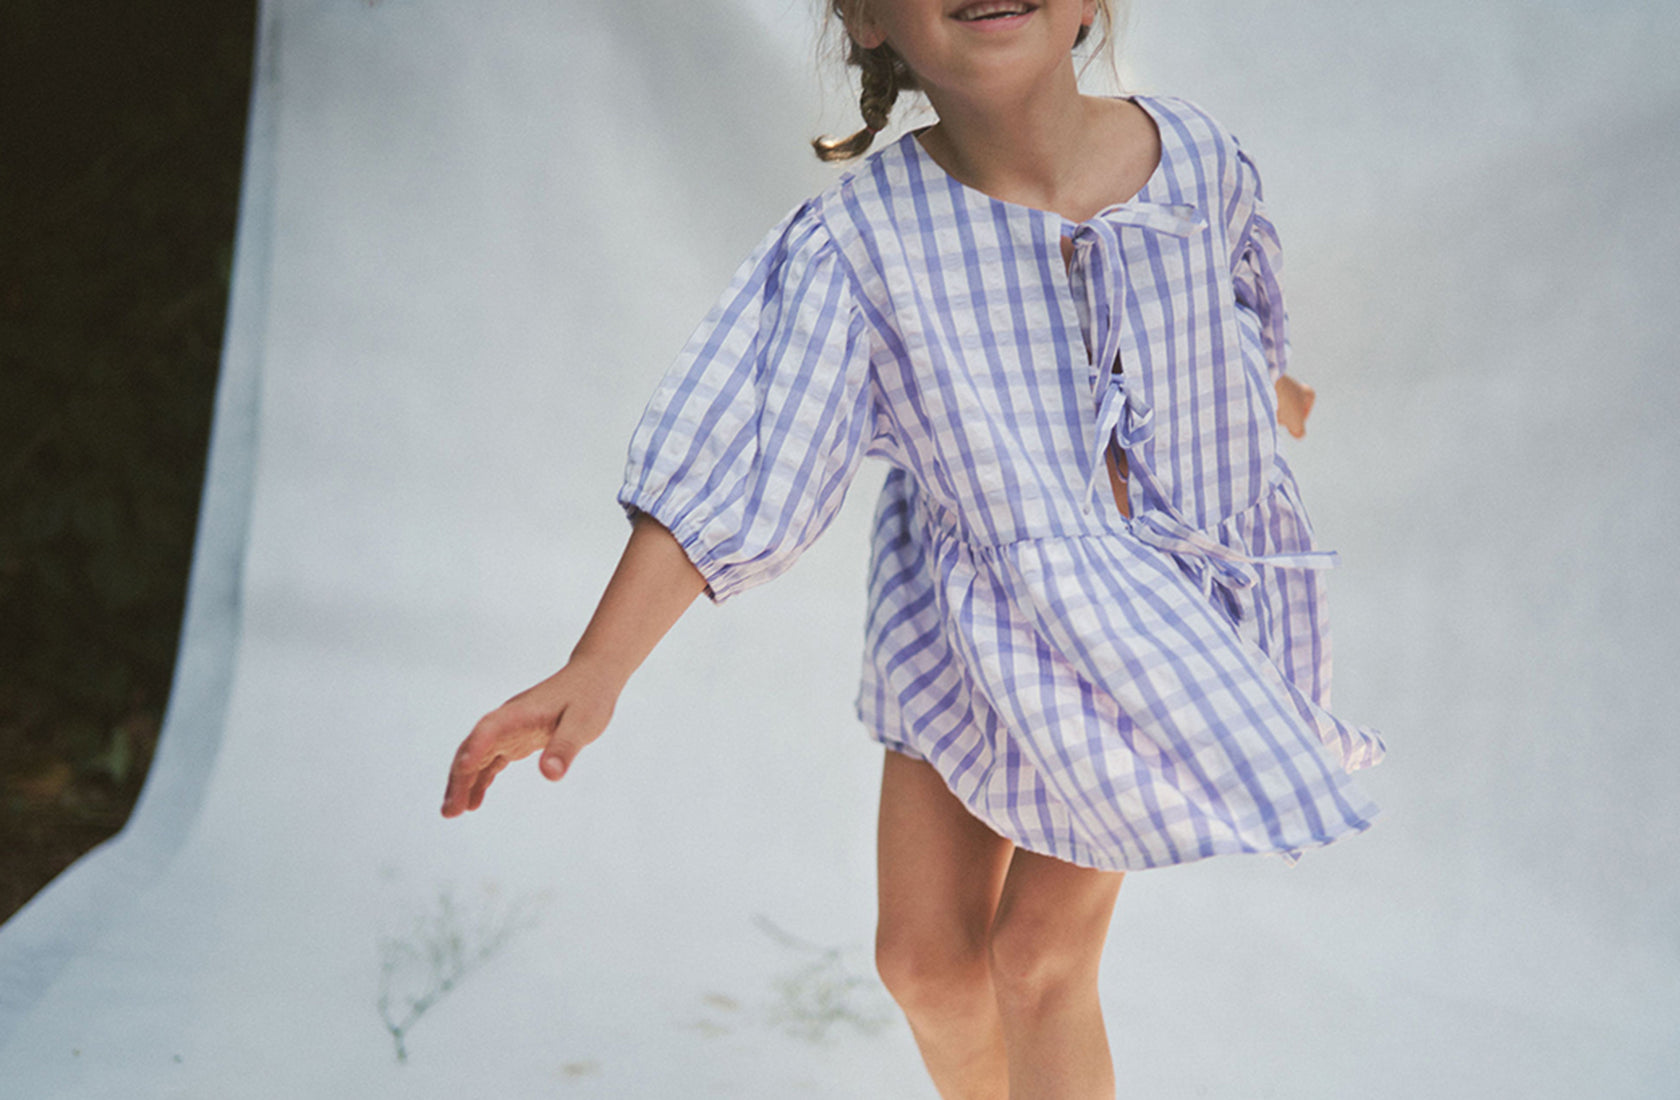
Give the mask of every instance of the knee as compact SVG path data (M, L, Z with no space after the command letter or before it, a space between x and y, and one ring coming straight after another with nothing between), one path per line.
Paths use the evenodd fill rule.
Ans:
M984 1007L991 997L987 955L983 940L958 937L957 943L941 937L911 935L884 928L877 934L875 954L877 970L884 985L908 1016L926 1018L966 1015L978 1006Z
M1083 935L1055 921L1014 913L995 924L989 943L988 962L1000 1009L1007 1013L1014 1011L1036 1013L1060 999L1095 990L1104 936Z

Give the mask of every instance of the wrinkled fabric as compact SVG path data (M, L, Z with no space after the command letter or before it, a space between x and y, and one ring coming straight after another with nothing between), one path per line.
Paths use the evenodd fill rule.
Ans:
M933 765L971 812L1020 847L1091 867L1128 871L1244 851L1285 857L1367 828L1378 809L1347 776L1382 759L1381 737L1329 712L1329 638L1322 573L1334 556L1317 547L1294 478L1278 452L1274 382L1288 367L1278 241L1253 162L1231 134L1185 99L1134 95L1161 132L1161 162L1138 194L1081 222L974 191L945 173L908 133L783 219L745 262L658 387L632 437L620 503L669 527L720 601L783 573L831 522L863 457L877 456L892 465L876 510L859 715L876 740ZM1115 449L1127 458L1129 518L1115 506L1104 460Z

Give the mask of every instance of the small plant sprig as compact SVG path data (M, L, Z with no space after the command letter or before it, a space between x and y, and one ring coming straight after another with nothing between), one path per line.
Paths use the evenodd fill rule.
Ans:
M809 957L809 961L775 981L780 1000L770 1011L770 1021L794 1036L813 1042L825 1041L834 1027L846 1023L865 1035L876 1034L893 1020L877 980L852 971L841 948L827 948L791 934L760 913L752 918L761 931L783 946Z
M475 917L460 910L449 887L439 890L435 908L417 918L408 937L382 936L380 942L381 972L377 1009L393 1042L397 1061L404 1064L408 1058L407 1037L415 1023L470 972L498 952L512 937L536 924L544 898L527 894L506 905L498 905L493 887L486 887L487 900Z

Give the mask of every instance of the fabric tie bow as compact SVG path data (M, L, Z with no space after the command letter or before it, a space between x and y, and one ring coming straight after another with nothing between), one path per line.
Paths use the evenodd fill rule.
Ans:
M1064 222L1061 233L1072 241L1074 255L1068 271L1092 363L1106 369L1114 363L1119 349L1120 326L1117 322L1117 277L1123 264L1120 234L1122 229L1138 229L1187 238L1207 228L1206 219L1194 205L1140 202L1134 201L1106 207L1085 223Z
M1121 304L1116 294L1116 279L1122 259L1120 230L1134 228L1188 238L1206 227L1206 220L1194 206L1135 202L1108 207L1086 223L1064 223L1063 236L1072 238L1075 256L1069 271L1093 367L1108 368L1119 358ZM1204 595L1211 600L1217 587L1232 618L1240 622L1244 612L1234 594L1251 588L1259 581L1254 567L1321 569L1335 565L1335 552L1317 551L1252 556L1231 548L1161 507L1147 507L1130 520L1127 528L1141 541L1169 554L1197 579ZM1111 439L1125 451L1153 437L1153 412L1124 373L1106 369L1107 380L1098 403L1097 420L1082 508L1089 514L1106 464L1104 456ZM1134 456L1132 469L1149 484L1146 466Z
M1104 455L1110 438L1126 451L1150 438L1153 433L1153 411L1141 398L1128 393L1125 374L1112 371L1099 407L1087 482L1083 493L1083 510L1090 513L1102 474L1107 470Z
M1242 619L1241 605L1234 593L1252 588L1258 581L1254 566L1316 570L1334 567L1336 560L1335 552L1318 550L1266 555L1245 554L1222 544L1207 534L1160 510L1150 509L1142 512L1131 521L1130 530L1139 540L1170 554L1197 576L1204 595L1211 599L1216 587L1223 590L1227 607L1234 619Z
M1062 235L1072 240L1074 256L1068 268L1079 318L1093 366L1108 377L1098 402L1097 425L1082 507L1089 514L1093 495L1106 467L1103 456L1111 437L1124 449L1147 440L1152 432L1152 410L1144 402L1135 383L1129 388L1124 374L1110 370L1118 358L1121 339L1121 305L1117 282L1123 265L1120 233L1132 228L1187 238L1205 229L1208 222L1194 205L1134 201L1107 207L1085 223L1063 222Z

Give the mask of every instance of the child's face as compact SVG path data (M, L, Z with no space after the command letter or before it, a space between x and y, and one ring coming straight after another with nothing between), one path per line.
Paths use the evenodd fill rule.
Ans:
M1058 65L1071 62L1071 52L1080 27L1095 18L1096 0L858 0L846 25L853 38L866 49L888 42L916 75L920 85L937 99L941 93L966 97L1004 94Z

